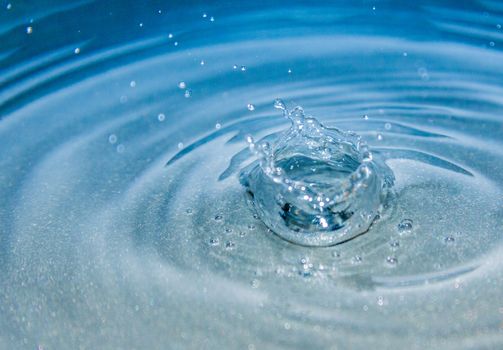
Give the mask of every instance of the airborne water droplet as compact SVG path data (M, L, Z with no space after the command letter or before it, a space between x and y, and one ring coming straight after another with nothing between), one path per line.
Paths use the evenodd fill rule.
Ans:
M255 106L253 104L249 103L247 106L247 108L249 111L253 111L255 110Z
M404 234L412 232L413 226L413 221L410 219L403 219L398 225L398 230L399 234Z

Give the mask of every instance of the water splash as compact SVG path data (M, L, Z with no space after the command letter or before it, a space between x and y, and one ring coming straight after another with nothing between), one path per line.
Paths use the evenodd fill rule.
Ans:
M303 109L298 106L289 111L279 98L274 104L275 108L282 110L284 116L291 121L290 129L275 135L271 142L264 139L257 142L250 136L245 137L251 150L259 159L241 171L240 180L252 196L255 208L262 221L274 232L281 237L291 242L308 246L328 246L343 242L367 231L382 210L394 181L393 173L386 164L371 153L367 144L356 133L326 127L313 117L305 115Z

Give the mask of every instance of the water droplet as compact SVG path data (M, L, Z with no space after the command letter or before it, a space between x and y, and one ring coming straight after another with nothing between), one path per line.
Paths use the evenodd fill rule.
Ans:
M206 12L205 14L204 12L202 15L203 18L206 18L207 16Z
M173 45L176 46L178 46L178 42L176 40Z
M119 144L118 146L117 144L116 151L119 153L123 153L125 150L125 146L123 144Z
M399 234L404 234L412 232L413 226L413 221L410 219L404 219L397 225Z
M258 288L260 284L259 280L255 279L254 278L251 282L252 289L253 288L255 289Z
M289 73L287 74L289 74L293 73L292 72L291 68L290 70L289 68L287 72Z
M181 81L178 83L178 87L181 89L185 89L186 87L186 83L183 81Z
M192 94L191 90L190 89L186 89L188 90L185 90L184 95L185 98L190 98Z
M501 29L502 28L501 24L497 24L496 27L497 29Z
M492 48L493 47L495 46L495 42L491 41L490 40L489 44Z
M383 306L384 304L384 298L381 296L380 295L377 299L377 303L379 306Z
M118 140L116 135L114 134L110 134L108 138L109 143L111 144L115 144L117 141Z
M136 87L136 81L132 80L130 83L130 87L132 88Z
M143 23L139 23L139 27L143 27Z
M382 141L383 139L383 135L379 133L378 132L377 136L376 136L378 141Z
M392 256L388 256L386 259L386 262L390 265L395 266L398 262L397 258Z
M369 116L367 115L363 115L363 119L366 120L370 119L369 118Z
M227 241L225 245L225 247L227 250L231 250L235 248L235 243L231 241Z
M193 211L191 208L187 208L189 209L186 209L186 213L190 215L191 213L192 215Z
M205 65L205 61L203 60L201 60L200 63L201 66L204 66Z
M392 126L390 123L385 123L384 127L386 130L390 130Z
M80 54L81 51L80 48L78 48L78 47L74 49L74 54Z
M211 246L215 246L219 245L220 242L218 238L210 238L209 243Z
M32 34L33 32L33 28L32 26L28 26L27 28L26 26L26 33L28 34Z
M247 226L249 230L254 230L255 229L255 225L253 224L248 224L248 226Z
M128 100L127 96L123 95L121 96L120 96L119 100L121 104L125 104Z
M215 216L214 219L216 221L221 221L223 218L223 216L219 214Z
M211 23L212 22L216 21L215 20L213 16L211 17L210 18Z
M286 322L285 324L284 322L284 326L285 330L290 330L291 328L291 327L290 323Z
M243 66L240 67L240 70L244 72L245 71L247 70L247 67L243 65Z
M403 56L406 57L408 56L408 53L407 52L403 52Z
M394 250L398 249L400 245L399 241L395 241L397 240L393 241L392 241L389 243L391 248Z
M238 68L238 66L237 65L233 65L233 70L237 70Z
M372 9L373 10L375 11L376 10L376 6L373 6Z
M171 33L169 33L168 36L169 39L172 39L173 38L173 34Z
M253 104L249 103L247 106L247 108L249 111L253 111L255 110L255 106Z
M220 123L216 123L215 125L215 129L219 130L220 128L221 130L221 126L222 127Z
M455 238L452 236L448 236L444 238L444 242L448 244L453 244L455 242Z
M332 257L336 258L340 258L341 256L340 252L338 251L333 251L332 253Z
M12 4L10 3L9 2L6 6L6 9L9 10L12 8Z
M361 256L357 255L352 258L352 263L355 264L360 264L363 260L363 258Z
M225 228L225 233L229 234L232 233L233 229L232 231L232 228Z
M161 113L159 113L157 119L158 117L159 122L163 122L164 121L166 117L165 114Z
M181 141L180 143L178 143L177 147L179 148L177 149L181 149L185 146L184 145Z

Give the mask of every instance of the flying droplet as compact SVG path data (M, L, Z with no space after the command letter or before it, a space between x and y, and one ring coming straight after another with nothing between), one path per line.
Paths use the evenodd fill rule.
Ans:
M164 121L166 117L165 114L161 113L159 115L158 113L158 118L159 122L163 122Z
M221 126L222 127L220 123L216 123L215 125L215 129L219 130L220 128L221 130Z
M210 238L209 243L212 246L216 246L220 244L218 243L220 243L218 238Z
M225 246L226 248L226 249L230 250L235 248L235 243L231 241L227 241Z
M448 236L444 238L444 242L448 244L451 244L455 242L455 238L452 236Z
M74 49L74 54L80 54L80 50L81 52L80 47L79 49L78 47Z
M114 134L110 134L108 140L110 144L115 144L117 141L118 140L116 135Z
M390 130L392 126L390 123L385 123L384 127L386 130Z
M244 72L245 71L247 70L247 67L243 65L243 66L240 67L240 70Z
M223 216L219 214L215 216L214 219L216 221L221 221L223 218Z
M178 87L181 89L185 89L186 87L186 83L183 81L182 81L178 83Z
M383 137L382 134L378 133L377 135L377 139L378 141L382 141Z
M413 221L410 219L403 219L398 225L398 230L399 234L404 234L409 233L412 231L413 227Z
M255 106L253 104L249 103L247 106L247 108L249 111L253 111L255 110Z
M26 33L28 34L32 34L33 32L33 27L29 26L27 27L26 28Z
M190 98L192 94L191 90L190 89L186 89L188 90L185 90L184 95L185 98Z
M392 256L388 256L386 259L386 262L390 265L395 266L398 262L397 258Z
M116 151L119 153L123 153L125 150L125 146L123 144L119 144L118 146L117 144Z
M136 87L136 81L132 80L130 83L130 87L132 88Z

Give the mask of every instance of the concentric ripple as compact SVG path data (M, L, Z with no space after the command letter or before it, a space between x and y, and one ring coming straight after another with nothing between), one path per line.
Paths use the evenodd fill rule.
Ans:
M112 1L30 5L14 1L0 10L0 229L0 349L132 348L137 349L193 348L253 348L416 349L496 349L503 346L503 245L501 231L503 224L503 52L503 8L497 2L408 4L402 2L318 4L294 2L288 5L187 3L165 6L120 4ZM301 105L326 127L353 131L394 175L393 200L363 235L334 246L313 248L291 243L270 233L239 180L240 171L255 162L244 140L247 134L264 141L290 127L270 106L276 96L293 105Z

